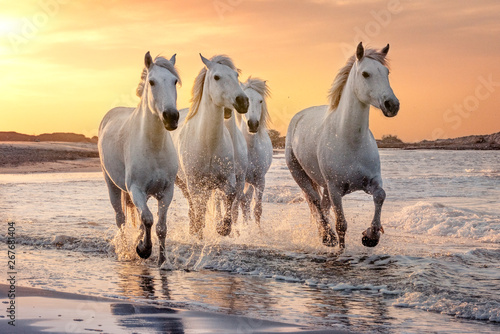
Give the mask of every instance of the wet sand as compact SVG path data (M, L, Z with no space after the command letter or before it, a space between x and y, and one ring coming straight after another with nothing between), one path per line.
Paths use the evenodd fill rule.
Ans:
M10 320L5 311L0 314L0 333L37 333L41 332L60 333L89 333L93 332L104 333L150 333L154 332L165 333L312 333L318 334L329 333L348 333L343 331L322 330L291 324L262 320L240 316L234 316L207 312L193 311L167 307L151 304L142 304L116 299L101 298L61 292L22 287L17 286L15 302L16 308L15 327L8 324ZM5 310L8 306L9 301L7 298L9 286L0 283L0 300Z
M0 174L38 173L41 172L91 172L100 171L100 166L96 144L88 143L41 142L0 142Z

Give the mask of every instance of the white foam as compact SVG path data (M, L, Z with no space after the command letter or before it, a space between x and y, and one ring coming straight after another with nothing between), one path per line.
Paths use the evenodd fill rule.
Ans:
M408 233L425 234L439 236L459 237L466 238L475 239L486 242L500 243L500 217L490 214L477 211L447 206L439 203L419 202L413 205L405 207L390 218L386 225L403 230Z
M495 322L500 322L500 306L499 302L486 300L470 302L464 300L460 301L450 299L446 294L437 294L429 295L419 292L409 292L396 300L392 306L399 307L414 308L453 316L461 318L476 320L485 320Z

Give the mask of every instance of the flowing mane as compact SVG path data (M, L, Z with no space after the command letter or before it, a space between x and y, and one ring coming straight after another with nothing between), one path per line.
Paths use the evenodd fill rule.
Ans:
M196 78L192 90L192 96L191 100L192 104L186 117L186 121L190 120L193 116L197 114L201 101L207 69L206 67L203 67ZM216 55L211 58L210 61L218 63L227 66L238 73L240 73L240 70L236 68L232 60L228 56L224 55Z
M156 65L164 68L168 70L174 75L177 77L179 84L181 83L181 80L177 70L173 64L170 61L163 57L159 56L157 56L154 60L154 65ZM142 97L146 83L145 81L147 76L148 71L145 67L141 74L141 80L136 90L136 94L138 97Z
M265 81L261 79L249 77L246 82L242 84L243 86L243 90L248 89L253 89L263 97L263 102L261 115L259 123L267 129L270 125L271 121L270 116L268 111L266 99L270 96L270 90Z
M334 111L338 107L342 94L343 90L345 86L351 70L356 60L356 56L352 55L347 61L345 66L339 70L338 74L335 78L331 88L329 91L328 98L330 102L329 111ZM376 50L372 49L364 49L364 57L369 58L375 60L379 62L384 66L388 67L388 62L386 58L386 54Z

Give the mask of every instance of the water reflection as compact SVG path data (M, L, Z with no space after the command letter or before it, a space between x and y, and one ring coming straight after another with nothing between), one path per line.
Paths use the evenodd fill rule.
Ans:
M149 305L144 305L124 303L110 304L111 313L116 316L118 325L122 326L129 330L133 330L143 332L151 332L153 330L159 333L163 333L180 334L184 333L184 326L181 318L176 316L177 311L167 308Z

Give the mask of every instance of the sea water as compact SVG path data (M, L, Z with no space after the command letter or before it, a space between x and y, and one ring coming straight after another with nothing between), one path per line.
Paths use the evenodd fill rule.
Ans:
M361 245L361 233L370 225L374 208L372 197L360 192L344 196L344 209L348 224L345 251L323 246L300 190L291 177L282 152L275 154L272 167L267 175L261 229L240 220L229 237L218 237L213 219L207 219L203 242L189 235L186 201L177 188L168 215L167 253L174 271L158 270L156 238L152 258L140 260L134 252L139 228L128 224L123 234L118 233L102 173L52 173L0 175L0 220L2 224L0 252L6 254L7 222L15 222L16 229L18 285L224 313L312 326L365 332L398 333L490 333L500 332L500 151L410 151L385 149L380 151L386 201L383 208L382 221L385 232L376 248L366 248ZM154 213L158 209L153 199L148 203Z

